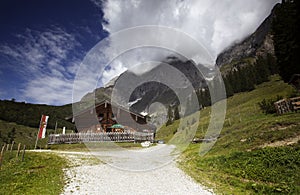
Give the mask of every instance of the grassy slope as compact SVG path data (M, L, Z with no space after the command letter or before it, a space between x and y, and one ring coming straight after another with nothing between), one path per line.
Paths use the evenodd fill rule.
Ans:
M39 126L40 119L42 114L49 116L48 124L48 128L54 129L57 121L58 127L62 127L64 126L68 129L74 129L74 125L70 122L65 120L65 117L72 115L72 105L70 104L62 106L53 106L49 105L33 104L22 102L17 102L5 100L0 100L0 120L11 122L15 122L18 124L31 127L35 127Z
M15 135L14 142L17 143L25 144L28 149L33 149L35 144L36 138L36 134L38 130L38 128L27 127L22 125L18 125L18 124L12 122L8 122L0 120L0 134L1 132L0 141L0 146L2 146L5 142L10 143L11 143L9 138L8 137L9 132L14 128L15 128ZM47 141L47 139L43 139L38 141L39 146L43 145L43 147L46 145ZM15 150L17 146L17 144L15 144Z
M0 121L0 146L1 146L5 143L11 143L9 136L8 136L10 131L11 132L14 127L15 129L15 135L13 140L16 144L14 146L15 150L17 146L18 143L25 144L28 149L33 149L35 145L36 137L36 135L38 131L38 127L35 128L29 127L22 125L17 124L13 122L9 122L1 120ZM48 137L47 135L45 139L38 140L38 144L37 147L39 148L43 148L50 147L46 145L48 141ZM48 135L54 133L54 130L52 129L47 128L46 134L47 133ZM58 127L57 132L57 133L61 133L63 129L59 128ZM66 130L67 133L71 133L73 131L71 130Z
M298 136L300 135L300 113L289 113L281 116L273 115L264 115L257 105L264 98L274 98L278 95L285 97L289 96L293 91L292 87L284 83L277 77L273 76L270 81L260 85L254 90L250 92L237 94L227 100L227 107L226 120L219 139L211 150L203 158L198 155L199 149L201 144L191 144L186 151L182 154L180 164L181 168L198 181L216 190L216 192L228 194L277 193L275 192L295 193L300 191L300 178L297 173L300 171L299 144L288 147L271 148L261 149L262 144L270 143ZM200 123L196 135L198 138L204 137L205 129L208 127L210 107L201 111ZM172 126L165 127L158 132L159 139L169 140L173 135L174 130L178 124L177 120Z
M64 185L63 172L62 168L66 166L67 162L66 160L56 155L47 153L43 153L27 152L25 155L25 160L22 162L15 158L15 153L10 153L5 153L2 169L0 171L0 176L1 180L0 185L0 194L60 194Z

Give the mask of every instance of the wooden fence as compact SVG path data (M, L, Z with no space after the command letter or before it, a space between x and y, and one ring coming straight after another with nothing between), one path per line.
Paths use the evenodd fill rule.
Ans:
M54 144L71 143L92 142L137 142L148 141L153 142L154 140L154 133L148 133L136 132L132 133L116 132L109 132L107 133L82 133L62 134L53 134L49 135L49 139L48 144Z
M293 111L298 112L296 111L300 110L300 97L294 97L296 98L284 99L280 100L274 103L274 104L277 114L282 114Z
M290 98L290 100L291 106L293 111L297 111L300 110L300 97L296 97L294 98Z
M5 144L1 147L0 154L0 171L3 163L3 162L5 154L6 153L10 154L7 157L9 161L12 157L12 153L15 142L13 141L10 146L10 144ZM20 142L17 146L16 158L19 162L20 161L19 157L21 156L21 161L24 161L26 146L26 145L23 146L23 150L21 147L21 143Z
M274 104L277 114L283 114L291 111L290 106L290 104L288 100L287 99L283 99L281 100L280 100L274 103Z

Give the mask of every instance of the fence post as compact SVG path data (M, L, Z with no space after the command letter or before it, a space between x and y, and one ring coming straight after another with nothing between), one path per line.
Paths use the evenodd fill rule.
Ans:
M15 141L12 141L11 148L10 147L10 151L11 153L13 148L14 142Z
M20 152L21 143L18 144L18 148L17 152L16 157L18 157Z
M5 145L3 145L1 150L0 157L0 170L2 165L3 160L3 156L5 147Z
M26 148L26 145L23 146L22 160L23 162L24 160L25 152Z

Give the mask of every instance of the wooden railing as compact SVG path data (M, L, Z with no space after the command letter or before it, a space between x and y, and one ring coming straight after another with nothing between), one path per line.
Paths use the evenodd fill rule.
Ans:
M274 104L277 114L283 114L291 111L290 106L290 104L288 100L287 99L283 99L281 100L280 100L274 103Z
M283 114L289 112L294 111L298 112L296 111L300 110L300 97L295 97L293 98L287 99L283 99L276 102L274 104L277 114Z
M110 132L108 133L82 133L62 134L53 134L49 135L48 145L49 144L53 144L72 143L93 142L136 142L149 141L153 142L154 140L154 134L152 133L132 132L133 133L115 132Z
M300 110L300 97L296 97L294 98L290 98L290 101L292 108L293 111L297 111Z

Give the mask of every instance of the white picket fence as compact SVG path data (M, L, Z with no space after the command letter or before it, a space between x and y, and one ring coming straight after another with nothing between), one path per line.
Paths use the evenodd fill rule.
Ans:
M107 133L81 133L61 134L53 134L49 135L48 145L49 144L54 144L71 143L75 143L94 142L137 142L148 141L153 142L154 140L154 133L133 132L128 133L122 132L109 132Z

